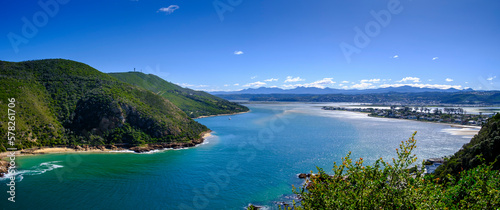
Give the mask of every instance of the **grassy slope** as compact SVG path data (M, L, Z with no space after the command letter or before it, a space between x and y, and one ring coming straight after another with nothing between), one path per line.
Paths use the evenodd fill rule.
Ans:
M125 73L110 73L110 75L120 80L149 90L164 97L180 108L182 110L191 117L195 118L196 117L213 115L218 114L228 114L246 111L248 111L248 108L225 100L202 91L197 91L190 89L181 87L172 83L166 81L157 76L150 74L146 74L138 72L129 72Z
M124 83L85 64L73 61L58 59L50 59L21 62L8 62L0 61L0 103L1 110L0 115L2 121L0 127L1 145L0 150L4 150L7 145L7 110L8 98L16 98L16 137L19 148L75 143L82 144L165 142L184 142L199 138L200 133L209 129L204 126L192 120L181 110L167 100L147 90Z

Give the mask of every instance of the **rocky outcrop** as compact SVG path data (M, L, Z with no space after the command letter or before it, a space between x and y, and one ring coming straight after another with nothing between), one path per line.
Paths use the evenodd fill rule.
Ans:
M140 147L133 147L128 149L132 150L137 153L142 153L149 152L154 150L173 149L179 149L188 147L192 147L196 145L196 143L192 142L188 142L184 143L175 143L155 144L151 144L146 146Z
M143 153L152 151L156 150L171 149L179 149L184 148L193 147L204 142L204 138L201 137L190 142L182 142L166 143L154 144L150 144L146 146L134 147L128 149L132 150L137 153ZM212 132L210 131L205 132L199 135L203 136L207 133Z
M6 161L0 160L0 177L2 177L6 174L8 173L8 168L10 167L10 163Z
M310 177L310 174L300 173L298 176L298 178L303 179Z

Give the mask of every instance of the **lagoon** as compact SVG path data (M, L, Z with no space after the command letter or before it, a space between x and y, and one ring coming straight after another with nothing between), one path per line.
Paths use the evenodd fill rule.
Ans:
M250 203L274 208L276 202L293 200L292 185L300 186L304 180L297 179L297 174L309 172L319 166L330 172L334 161L339 161L351 150L353 158L363 157L367 165L381 157L387 160L396 156L395 150L401 141L406 140L416 131L417 146L416 153L420 161L426 158L439 157L452 154L460 149L463 144L469 142L472 136L450 131L449 125L394 119L385 119L368 117L364 114L351 112L322 110L321 106L333 105L330 103L257 103L247 105L252 112L230 116L221 116L198 119L196 120L213 130L212 136L206 139L205 143L194 148L164 151L147 154L121 153L92 154L88 153L54 154L18 157L19 171L17 175L16 192L16 203L7 202L8 194L4 192L0 199L1 208L14 209L92 209L96 208L117 209L243 209ZM0 191L7 192L7 186L3 183Z

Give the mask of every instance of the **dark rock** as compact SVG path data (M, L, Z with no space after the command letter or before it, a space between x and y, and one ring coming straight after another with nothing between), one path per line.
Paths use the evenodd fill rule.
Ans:
M10 167L10 163L9 162L0 160L0 177L2 177L6 174L8 173L8 168Z
M307 178L308 177L311 175L308 176L308 174L302 173L301 172L298 176L298 178L303 179Z
M263 208L260 206L256 206L252 204L249 204L248 208L247 209L251 210L255 210Z

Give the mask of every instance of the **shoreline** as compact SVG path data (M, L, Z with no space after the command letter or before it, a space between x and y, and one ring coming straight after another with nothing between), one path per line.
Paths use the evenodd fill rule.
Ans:
M249 111L241 112L234 113L224 114L220 114L205 116L201 116L194 118L191 119L199 119L211 117L224 116L226 116L237 115L251 112L250 109Z
M127 147L105 146L96 146L91 147L87 145L82 147L82 146L70 147L47 147L27 149L20 150L15 152L15 157L27 156L31 156L49 154L66 154L83 153L90 154L94 153L109 154L125 152L136 153L138 154L150 152L156 150L178 149L189 148L195 147L202 144L205 140L207 138L211 136L213 131L209 130L201 133L201 137L198 139L192 140L192 142L167 143L163 144L153 144L143 147L133 147L125 148ZM9 151L0 153L0 161L6 158L10 153ZM80 147L80 149L76 148Z
M478 133L481 128L481 126L465 125L456 124L450 123L444 123L428 121L422 121L410 119L394 118L381 117L369 116L369 113L356 111L342 110L323 110L326 111L342 111L360 114L366 115L364 116L377 119L387 119L396 120L411 121L416 122L429 123L441 125L447 125L453 128L466 128L477 129Z
M117 147L113 145L99 146L89 146L87 145L71 147L67 146L63 147L44 147L34 148L19 150L14 152L16 157L49 154L60 154L83 153L99 153L106 154L119 153L122 151L128 151L139 154L149 152L156 150L175 149L188 148L195 147L203 143L207 137L212 136L212 130L208 130L201 133L201 137L198 139L194 139L190 142L167 143L159 144L154 144L148 145L144 147ZM225 116L242 114L251 112L249 111L227 114L222 114L206 116L202 116L192 119L197 119L220 116ZM0 152L0 161L8 157L7 155L11 154L11 150L6 152Z

